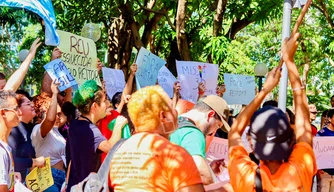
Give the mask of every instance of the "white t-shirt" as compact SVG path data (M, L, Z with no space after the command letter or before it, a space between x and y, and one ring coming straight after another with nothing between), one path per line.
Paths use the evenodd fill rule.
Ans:
M8 189L12 189L14 182L14 169L13 160L11 156L11 149L9 145L4 142L0 140L0 185L7 185L8 187Z
M42 138L40 129L41 125L42 124L37 124L33 129L31 136L32 144L35 149L36 155L36 157L44 156L45 157L49 157L50 155L50 159L51 167L64 159L65 159L65 152L66 142L62 135L59 132L57 127L53 127L47 135L43 138Z

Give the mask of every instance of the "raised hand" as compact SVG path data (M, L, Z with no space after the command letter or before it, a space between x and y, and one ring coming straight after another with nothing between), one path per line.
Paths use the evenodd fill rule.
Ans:
M133 63L130 67L130 71L131 73L129 74L134 75L136 74L134 73L136 73L138 68L137 64Z
M53 61L53 60L61 58L62 54L62 53L59 48L54 48L52 54L51 61Z
M200 82L198 87L198 91L199 95L204 95L204 94L206 90L205 84L202 82Z
M282 45L282 55L283 59L286 63L290 62L294 62L294 56L298 47L298 43L297 41L300 35L299 33L296 33L294 36L286 39L285 40Z
M123 129L123 128L128 122L127 118L126 118L123 116L119 115L116 119L115 125L115 129L118 128L119 129Z
M179 94L180 89L181 91L181 86L179 81L175 81L177 82L174 82L173 89L173 93L175 94Z
M33 43L30 48L30 53L34 54L35 55L38 48L42 43L41 41L40 43L40 38L37 38Z
M269 93L270 92L278 85L281 75L281 68L277 67L275 67L275 68L271 70L268 74L266 78L266 80L263 86L263 90Z
M59 91L58 87L60 83L55 80L51 83L51 90L53 94L58 94L59 92Z

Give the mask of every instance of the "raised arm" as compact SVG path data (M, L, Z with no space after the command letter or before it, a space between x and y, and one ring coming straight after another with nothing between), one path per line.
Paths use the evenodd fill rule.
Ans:
M41 125L40 131L43 138L48 134L53 127L55 123L56 119L57 111L57 104L58 106L57 99L57 95L59 92L58 87L59 83L53 82L51 85L52 96L51 99L51 103L46 114L46 118L44 120Z
M174 109L176 108L178 100L179 100L180 96L180 91L181 89L180 82L176 81L175 83L174 81L173 92L172 105Z
M241 139L241 137L245 129L249 124L252 116L256 110L260 107L262 102L265 98L267 94L271 92L278 84L281 76L281 69L277 67L268 73L268 74L262 90L257 94L252 102L239 114L237 118L234 122L228 135L228 139L229 147L230 148L234 146L243 146Z
M305 88L301 82L299 73L297 68L294 62L294 57L298 44L297 40L299 37L299 33L287 40L283 43L282 50L283 58L288 69L288 73L293 92L293 96L295 107L295 119L296 117L295 126L295 130L296 138L297 142L306 142L312 146L312 130L310 120L309 112L306 95Z
M134 80L135 75L138 67L135 63L130 66L130 74L124 89L122 95L120 104L118 106L118 112L121 112L121 108L122 110L124 103L125 105L125 96L133 94L132 93L132 91Z
M6 84L4 88L4 90L16 91L18 89L26 75L28 71L30 65L35 56L37 49L41 44L40 39L41 38L37 38L33 43L30 48L29 54L28 55L17 70L11 75Z
M205 92L206 88L204 83L202 82L200 82L198 86L198 97L197 101L198 101L205 96Z

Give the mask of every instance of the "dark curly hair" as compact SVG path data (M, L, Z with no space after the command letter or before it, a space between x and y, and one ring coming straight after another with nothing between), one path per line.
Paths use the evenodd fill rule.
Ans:
M51 97L45 92L42 92L42 93L34 97L33 100L35 110L36 114L34 121L37 124L42 122L50 105L51 101Z

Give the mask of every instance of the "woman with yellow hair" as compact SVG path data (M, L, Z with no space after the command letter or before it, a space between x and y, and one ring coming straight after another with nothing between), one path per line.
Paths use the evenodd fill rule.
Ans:
M199 173L191 156L182 148L168 141L168 137L177 127L177 114L176 110L172 108L172 101L160 86L150 86L141 89L133 94L128 104L128 112L135 128L135 134L123 143L115 153L111 162L110 171L110 176L112 183L115 192L124 191L152 191L163 192L167 191L176 192L183 192L187 191L198 192L204 191Z

